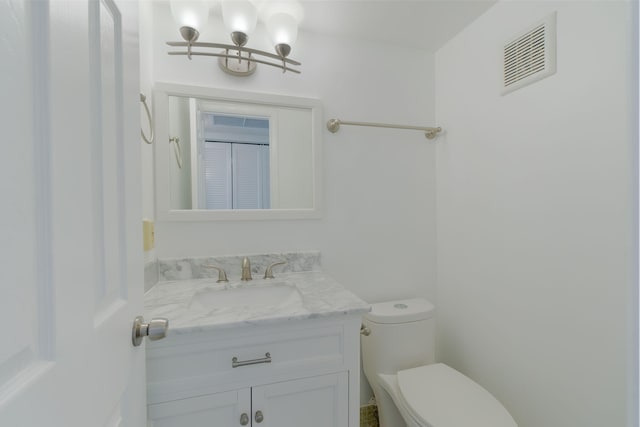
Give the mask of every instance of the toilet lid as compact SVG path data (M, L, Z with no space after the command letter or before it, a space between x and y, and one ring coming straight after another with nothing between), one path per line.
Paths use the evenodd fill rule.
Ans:
M407 408L421 424L430 427L517 427L516 423L506 410L489 392L467 377L446 365L439 363L401 371L396 374L401 397L405 401Z

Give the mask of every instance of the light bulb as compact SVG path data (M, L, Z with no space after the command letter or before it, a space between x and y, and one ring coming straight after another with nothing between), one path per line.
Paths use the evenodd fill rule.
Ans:
M271 15L266 24L268 32L274 44L274 45L285 44L291 46L297 41L298 27L296 19L291 15L284 13L277 13L272 15Z
M170 3L171 11L175 21L181 27L189 27L194 29L197 31L202 31L208 20L209 8L207 1L203 0L171 0Z
M253 4L247 0L222 0L222 13L224 24L230 32L241 32L248 36L255 28L257 23L257 11Z

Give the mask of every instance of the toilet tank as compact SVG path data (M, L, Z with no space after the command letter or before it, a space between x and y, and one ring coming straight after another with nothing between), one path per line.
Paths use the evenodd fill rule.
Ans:
M392 301L372 304L372 311L364 316L363 325L369 329L370 334L361 336L363 368L368 379L377 374L395 374L397 371L434 363L435 359L434 345L435 339L435 308L430 302L422 298Z

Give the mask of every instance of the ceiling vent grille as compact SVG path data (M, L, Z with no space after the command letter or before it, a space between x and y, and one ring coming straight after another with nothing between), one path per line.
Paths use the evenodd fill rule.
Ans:
M556 12L537 24L530 30L523 35L519 35L504 46L503 66L504 70L503 88L502 93L503 95L555 73L556 69Z

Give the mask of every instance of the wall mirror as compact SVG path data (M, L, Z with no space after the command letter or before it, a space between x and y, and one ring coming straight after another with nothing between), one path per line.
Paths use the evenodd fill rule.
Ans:
M162 83L157 83L154 92L154 104L156 129L155 156L156 203L158 219L179 221L317 218L321 217L321 160L322 114L320 101L313 99Z

